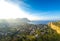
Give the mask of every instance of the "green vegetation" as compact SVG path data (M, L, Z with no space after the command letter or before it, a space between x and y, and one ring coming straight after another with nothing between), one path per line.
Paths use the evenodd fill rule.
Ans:
M20 22L18 23L9 23L8 25L6 21L3 22L0 22L0 41L60 41L60 34L59 34L49 26L44 24L40 24L36 25L24 23L25 24L20 24ZM52 24L59 25L60 23L55 23L55 22ZM18 24L18 25L17 26L17 24Z

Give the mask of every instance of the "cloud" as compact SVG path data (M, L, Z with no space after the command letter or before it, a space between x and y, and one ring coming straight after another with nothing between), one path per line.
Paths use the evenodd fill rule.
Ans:
M31 20L35 20L39 18L37 17L32 15L28 12L26 12L19 7L19 5L14 3L8 2L4 0L3 1L1 0L0 3L0 19L4 19L13 18L27 18Z
M8 0L9 1L1 0L0 3L0 19L3 18L3 19L6 18L4 19L13 18L28 18L30 20L53 20L57 19L55 20L60 19L60 16L56 16L57 14L54 16L53 12L52 15L50 13L52 12L34 12L34 13L23 10L24 8L23 9L20 7L25 7L26 9L30 9L32 8L28 8L31 6L27 4L22 1L18 2L20 1L14 0L16 1L12 0L14 1ZM26 8L26 6L27 6L27 7ZM57 13L57 12L56 11L56 13Z

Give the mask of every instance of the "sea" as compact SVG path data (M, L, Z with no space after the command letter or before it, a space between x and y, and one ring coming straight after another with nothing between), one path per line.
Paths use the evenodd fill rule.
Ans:
M39 20L35 21L27 22L30 24L48 24L50 22L56 22L58 20Z

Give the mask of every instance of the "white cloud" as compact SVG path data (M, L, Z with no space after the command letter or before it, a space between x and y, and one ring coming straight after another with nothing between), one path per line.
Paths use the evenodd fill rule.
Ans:
M30 6L22 2L18 3L17 4L12 2L8 2L4 0L0 0L0 19L4 19L13 18L27 18L31 20L49 20L58 19L60 18L56 16L52 17L54 16L49 16L49 15L44 16L46 13L44 15L37 15L33 14L33 15L28 12L23 11L19 6L19 4L22 5L23 4L28 6L28 7ZM47 13L48 15L48 11ZM40 14L42 14L41 12ZM44 13L44 12L43 11L43 13ZM36 14L37 14L37 13L36 12Z
M13 18L27 18L31 20L35 20L39 18L35 16L31 16L28 12L24 12L18 5L7 2L3 0L4 1L0 1L0 19L4 19Z

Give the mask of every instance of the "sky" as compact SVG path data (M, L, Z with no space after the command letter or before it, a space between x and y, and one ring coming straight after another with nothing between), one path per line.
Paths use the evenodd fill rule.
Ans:
M0 0L0 19L3 18L7 18L5 19L12 18L27 18L31 20L60 20L60 0Z

